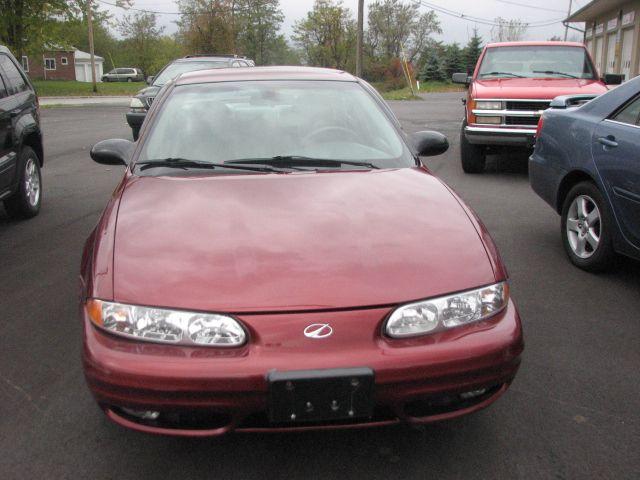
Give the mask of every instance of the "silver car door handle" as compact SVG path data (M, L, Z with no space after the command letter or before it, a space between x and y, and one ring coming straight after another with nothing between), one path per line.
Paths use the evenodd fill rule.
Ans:
M598 138L598 142L607 147L611 147L613 148L618 146L618 144L615 140L615 136L610 135L606 137L600 137Z

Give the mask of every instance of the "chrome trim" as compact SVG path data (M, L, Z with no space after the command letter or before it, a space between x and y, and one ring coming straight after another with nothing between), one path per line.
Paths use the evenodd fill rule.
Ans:
M536 128L531 129L515 128L489 128L483 127L465 126L465 132L478 133L492 133L509 134L520 135L524 134L529 135L534 135L536 131Z
M618 121L609 119L606 119L603 121L613 123L619 125L621 125L638 129L640 129L640 126Z
M477 110L473 109L472 113L477 116L505 116L528 117L534 117L543 115L544 110L531 111L519 110Z

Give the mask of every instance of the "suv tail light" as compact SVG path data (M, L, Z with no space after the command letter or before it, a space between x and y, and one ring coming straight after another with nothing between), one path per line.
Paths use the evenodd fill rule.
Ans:
M535 138L537 139L540 137L541 133L544 123L544 116L541 116L538 122L537 127L535 134Z

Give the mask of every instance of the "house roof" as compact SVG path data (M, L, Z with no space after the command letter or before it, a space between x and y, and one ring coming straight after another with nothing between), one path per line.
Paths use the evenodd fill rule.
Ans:
M629 2L629 0L593 0L569 16L565 21L570 22L586 22L595 20L598 17L614 10Z
M90 53L85 52L77 49L74 49L74 57L76 61L90 61ZM96 55L94 55L95 61L102 62L104 61L104 58Z

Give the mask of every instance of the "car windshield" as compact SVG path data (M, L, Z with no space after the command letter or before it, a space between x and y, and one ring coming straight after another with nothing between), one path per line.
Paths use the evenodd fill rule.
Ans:
M513 46L488 48L481 64L478 76L480 78L507 78L511 77L542 78L569 78L594 79L594 70L585 49L581 47L553 46Z
M181 74L192 71L219 68L223 68L228 66L228 62L224 61L190 61L188 62L175 62L169 65L154 79L153 84L155 86L162 86L169 81Z
M138 162L177 158L185 160L213 163L240 161L276 166L292 165L296 167L323 168L395 168L415 165L415 159L377 101L359 83L332 81L243 81L185 85L177 86L164 103L146 140Z

